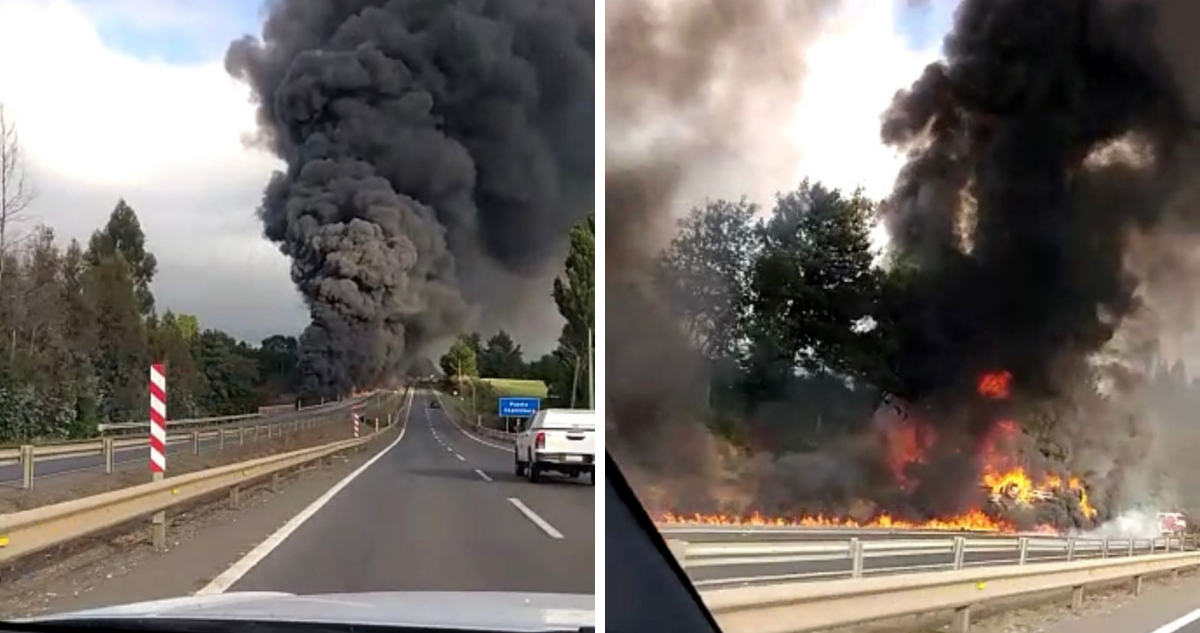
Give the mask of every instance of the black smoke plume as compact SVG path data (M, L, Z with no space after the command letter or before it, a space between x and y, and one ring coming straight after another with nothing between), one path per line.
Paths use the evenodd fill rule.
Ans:
M664 485L665 497L681 491L693 510L862 513L886 511L912 520L954 513L980 504L980 457L1001 419L1014 419L1023 427L1018 448L1035 476L1081 473L1103 518L1138 497L1137 474L1151 453L1155 430L1145 417L1144 368L1153 362L1161 337L1188 331L1197 312L1194 251L1200 226L1200 127L1200 43L1185 25L1200 25L1200 4L1183 0L963 0L944 44L944 59L932 65L882 113L882 141L907 153L908 160L882 210L889 231L894 265L906 267L910 286L896 310L896 374L914 424L932 427L940 439L908 473L915 484L897 492L895 477L880 467L890 446L861 436L811 454L781 448L749 456L710 438L707 452L691 441L682 468L644 448L643 437L704 435L696 421L703 381L677 371L638 383L608 382L615 446L624 446L630 462ZM643 152L609 170L608 199L627 202L609 209L609 238L668 224L678 185L702 158L692 155ZM615 303L654 303L653 293L637 290L659 245L630 240L647 248L609 259L609 312L655 314ZM609 375L634 375L646 340L660 347L683 339L654 333L676 327L668 316L610 329ZM1001 369L1013 375L1011 397L999 403L978 396L979 377ZM696 66L685 84L702 96L724 81L713 68ZM1030 521L1083 524L1076 506L1050 506ZM691 49L730 56L725 39ZM677 87L662 81L662 101L670 103ZM688 147L723 142L699 135ZM722 137L730 126L712 125L710 137ZM609 70L608 92L624 89ZM630 74L630 87L654 90ZM755 100L753 84L737 98ZM685 345L673 357L688 358Z
M1194 247L1200 212L1196 191L1199 110L1189 96L1196 79L1180 72L1200 50L1192 37L1178 31L1171 21L1197 23L1195 5L1184 0L1137 1L1127 0L997 1L965 0L958 9L954 28L944 42L945 61L930 65L912 87L898 95L882 121L883 142L909 151L909 161L885 210L896 252L917 270L914 291L900 321L898 370L911 398L944 412L986 372L1002 368L1013 373L1013 399L1043 415L1042 453L1071 467L1088 470L1102 507L1119 500L1125 470L1144 461L1151 434L1140 399L1144 367L1153 360L1158 335L1184 323L1145 325L1161 313L1196 314L1185 286L1191 271L1164 261L1146 271L1143 241L1181 232ZM994 414L976 409L930 419L978 439L994 425ZM1143 291L1168 279L1184 282L1172 308Z
M372 385L402 371L426 343L466 328L477 304L487 311L525 299L520 279L542 275L547 263L561 256L569 227L591 210L594 187L594 3L588 0L280 0L270 3L261 41L249 36L231 44L225 60L228 72L250 84L258 104L259 140L288 163L269 183L260 212L266 233L292 261L292 277L308 303L312 321L302 337L302 363L309 390L346 392L350 387Z

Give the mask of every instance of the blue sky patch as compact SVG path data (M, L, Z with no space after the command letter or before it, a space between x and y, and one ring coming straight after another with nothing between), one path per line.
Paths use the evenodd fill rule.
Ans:
M934 49L940 51L942 39L952 27L954 11L959 0L925 0L921 1L905 0L894 0L897 5L895 30L903 38L909 50L922 51Z
M261 0L74 0L75 4L91 15L102 40L106 45L139 59L154 60L175 64L203 63L221 59L230 41L246 34L259 34Z

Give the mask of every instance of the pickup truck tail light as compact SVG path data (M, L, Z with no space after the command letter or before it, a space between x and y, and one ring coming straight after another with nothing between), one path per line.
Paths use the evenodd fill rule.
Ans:
M535 449L543 449L545 446L545 432L538 432L535 438Z

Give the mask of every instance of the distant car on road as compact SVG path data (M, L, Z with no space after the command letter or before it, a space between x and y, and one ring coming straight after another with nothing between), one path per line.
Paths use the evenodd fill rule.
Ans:
M538 482L545 471L554 471L576 478L586 473L594 486L595 438L595 412L590 410L547 409L538 412L522 432L517 435L514 447L515 473L519 476L526 476L530 482Z
M439 400L435 398L435 399L430 402L430 408L434 409L438 409L441 408L441 404Z

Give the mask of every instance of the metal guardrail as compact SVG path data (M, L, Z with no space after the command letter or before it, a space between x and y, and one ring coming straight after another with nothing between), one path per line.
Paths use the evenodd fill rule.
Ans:
M1198 544L1195 536L1134 539L1065 538L1029 536L997 537L948 536L944 537L863 539L852 537L833 540L722 542L694 542L674 538L670 531L664 531L668 544L684 569L817 563L843 561L844 569L794 572L766 575L711 578L693 581L700 588L736 585L761 585L767 583L840 577L859 578L869 575L883 575L917 571L948 570L1015 564L1019 566L1098 558L1103 559L1195 550ZM867 567L870 559L900 560L940 556L945 562L903 562L899 565ZM972 555L988 555L982 560L969 560Z
M465 419L468 414L462 407L462 403L456 397L448 396L445 399L452 401L464 418L464 423L461 425L466 432L473 432L483 436L511 443L515 441L517 433L510 433L482 426L478 422L473 424L468 420ZM443 399L438 395L439 400Z
M806 633L901 617L953 611L952 633L967 633L972 608L998 600L1070 590L1072 609L1081 609L1085 587L1130 580L1134 594L1141 594L1143 578L1156 574L1177 573L1183 569L1200 567L1200 551L1140 555L1117 559L1104 559L919 573L900 575L708 590L702 591L701 596L725 633Z
M248 435L257 442L264 433L268 440L290 433L312 428L329 420L325 416L359 402L355 400L344 400L304 408L291 415L263 416L259 413L168 421L168 446L191 442L192 454L199 454L202 442L215 438L217 442L217 450L224 450L227 440L235 440L238 446L245 444ZM141 436L119 436L50 444L0 448L0 466L20 464L22 473L21 486L26 489L32 488L35 477L35 466L39 462L101 455L105 474L111 474L115 469L117 451L148 446L146 437ZM148 432L150 422L137 422L106 425L99 425L102 432L139 430Z
M282 472L367 443L401 419L399 413L395 418L387 417L389 424L364 437L346 440L181 475L66 502L8 514L0 515L0 564L7 563L29 554L59 545L227 490L230 494L230 502L236 507L240 501L240 488L270 475L274 486Z

